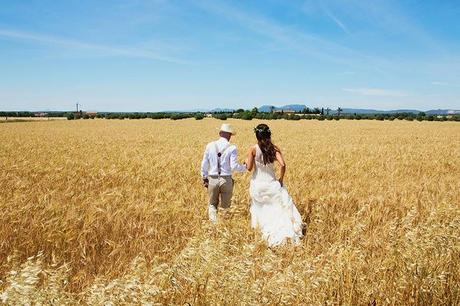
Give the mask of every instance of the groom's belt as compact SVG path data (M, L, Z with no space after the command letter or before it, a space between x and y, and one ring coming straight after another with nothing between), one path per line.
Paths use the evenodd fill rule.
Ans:
M221 175L217 174L215 175L211 174L209 175L208 176L208 177L215 178L223 177L224 178L228 177L229 178L232 176L230 175Z

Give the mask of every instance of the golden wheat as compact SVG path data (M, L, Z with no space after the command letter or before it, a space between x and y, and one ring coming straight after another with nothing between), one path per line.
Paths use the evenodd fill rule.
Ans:
M460 305L460 124L454 122L298 121L269 121L275 142L283 149L288 167L285 183L308 227L301 246L269 249L249 227L249 174L235 175L236 183L232 207L215 228L206 221L206 192L200 185L199 165L205 144L215 138L221 120L146 120L105 120L26 122L0 125L0 302L7 304L222 304L376 304ZM239 147L241 161L254 138L252 128L259 122L228 120L238 129L238 135L231 140Z

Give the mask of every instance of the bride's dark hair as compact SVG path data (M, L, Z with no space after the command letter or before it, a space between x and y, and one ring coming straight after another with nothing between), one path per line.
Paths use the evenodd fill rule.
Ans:
M271 140L271 132L269 127L265 124L260 124L254 129L258 143L258 144L262 152L264 164L272 163L275 162L277 149Z

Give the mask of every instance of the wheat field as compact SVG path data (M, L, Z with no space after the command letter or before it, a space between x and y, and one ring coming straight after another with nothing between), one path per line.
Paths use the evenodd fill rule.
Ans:
M285 183L307 226L301 245L269 249L249 225L249 174L237 174L232 207L227 213L219 215L217 227L207 222L207 195L200 182L199 167L205 144L217 137L217 129L222 120L146 120L90 120L11 123L0 125L0 302L4 304L99 305L145 304L154 305L258 305L262 304L345 305L460 305L460 124L454 122L360 121L269 121L274 141L283 151L287 165ZM226 120L235 126L238 134L230 140L238 146L240 162L244 160L247 149L256 140L251 129L261 121Z

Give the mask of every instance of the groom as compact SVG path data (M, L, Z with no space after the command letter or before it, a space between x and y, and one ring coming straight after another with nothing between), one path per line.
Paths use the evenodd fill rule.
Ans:
M231 175L233 171L242 172L246 172L246 166L238 163L237 158L237 151L236 146L231 144L229 141L232 135L236 135L233 128L230 124L222 124L219 134L220 138L207 144L203 157L201 165L201 173L203 181L203 185L208 189L209 201L208 212L209 220L213 222L217 222L217 209L220 197L220 207L225 209L230 207L233 190L233 180Z

